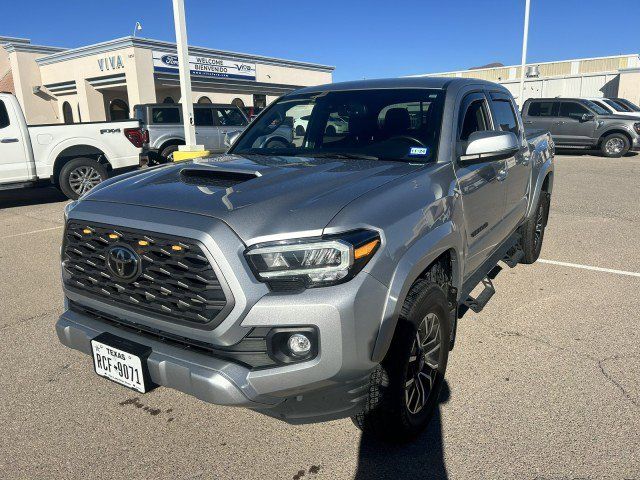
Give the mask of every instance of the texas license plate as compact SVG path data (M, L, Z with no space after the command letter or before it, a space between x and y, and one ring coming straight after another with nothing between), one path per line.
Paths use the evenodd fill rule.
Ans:
M91 341L93 356L94 369L97 374L141 393L146 393L150 386L145 362L151 349L109 334L102 334Z

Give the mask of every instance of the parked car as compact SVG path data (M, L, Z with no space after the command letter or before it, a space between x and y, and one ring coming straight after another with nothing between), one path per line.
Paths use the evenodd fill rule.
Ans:
M173 160L173 153L178 149L179 145L184 145L184 131L181 104L163 104L143 104L134 106L134 117L141 121L143 127L148 133L149 142L148 146L149 156L151 163L160 163ZM224 140L227 133L244 129L249 123L242 110L234 105L218 104L194 104L194 121L196 129L196 141L206 149L214 153L223 153L226 149Z
M625 116L632 117L636 118L640 120L640 112L635 112L631 110L627 107L612 100L608 98L595 98L589 98L585 99L592 102L606 110L609 114Z
M120 169L138 166L145 138L137 120L126 120L110 122L89 122L70 124L27 125L21 106L14 95L0 92L0 190L34 187L46 182L55 185L69 198L76 199Z
M621 157L630 150L640 150L640 119L619 115L614 115L600 106L589 100L574 98L549 98L545 99L528 99L523 106L523 119L525 126L550 131L556 145L563 148L599 149L605 157Z
M348 122L336 113L330 115L325 127L325 133L330 136L333 136L345 133L348 129ZM296 119L294 125L294 132L297 137L304 137L305 134L308 127L308 122L312 115L304 115Z
M392 440L411 440L425 427L437 405L458 320L469 309L479 313L494 293L493 281L503 260L509 267L537 261L543 241L553 185L554 145L548 132L525 132L512 95L501 85L473 79L424 77L342 83L304 88L275 101L240 135L226 155L164 166L110 180L68 207L61 255L65 308L55 327L61 343L92 356L97 374L142 393L158 385L174 388L211 403L247 407L295 424L350 416L364 432ZM305 142L268 148L261 141L290 119L296 106L313 107ZM340 139L326 134L326 127L332 112L349 122ZM478 284L484 287L478 296L471 295ZM527 304L524 296L512 302Z
M640 113L640 107L627 99L623 98L609 98L609 101L610 100L621 106L626 107L629 111L638 112Z

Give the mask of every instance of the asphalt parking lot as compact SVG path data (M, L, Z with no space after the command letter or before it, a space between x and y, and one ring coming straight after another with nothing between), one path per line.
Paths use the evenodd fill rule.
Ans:
M496 280L497 294L481 314L467 314L460 325L457 345L452 354L439 410L426 433L412 447L390 447L364 439L349 420L294 427L249 411L213 406L163 387L141 396L94 375L90 358L60 345L52 327L62 309L58 259L65 199L52 189L0 193L0 476L5 479L26 478L362 479L445 478L640 479L640 254L640 154L618 159L559 155L549 224L542 256L547 262L505 270ZM592 266L607 270L584 269L577 266Z

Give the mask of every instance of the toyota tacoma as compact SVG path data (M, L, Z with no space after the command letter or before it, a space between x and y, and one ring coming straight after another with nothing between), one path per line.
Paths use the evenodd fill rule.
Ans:
M62 278L66 308L55 326L61 343L92 356L95 373L142 393L158 386L170 387L214 404L247 407L294 424L349 417L365 432L392 441L410 441L425 427L437 404L459 319L470 309L479 313L494 293L493 280L503 265L531 264L538 258L544 235L553 183L554 145L548 132L526 132L511 94L501 85L473 79L408 78L331 84L301 89L276 100L238 137L225 155L150 168L107 180L67 207L62 254ZM303 139L269 148L259 140L285 125L293 129L295 112L310 112ZM348 122L344 129L327 134L327 125L336 115Z

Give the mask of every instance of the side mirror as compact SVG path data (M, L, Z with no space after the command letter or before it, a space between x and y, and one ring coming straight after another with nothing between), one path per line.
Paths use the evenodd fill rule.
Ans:
M481 160L492 160L511 156L518 152L520 148L519 140L514 133L505 131L490 131L480 131L472 133L469 137L464 153L459 160L463 162L469 162Z
M233 130L235 131L230 131L226 133L225 134L224 141L224 145L229 149L238 138L242 132L242 130Z
M586 113L581 116L581 121L584 122L590 121L594 119L595 117L595 115L590 113Z

